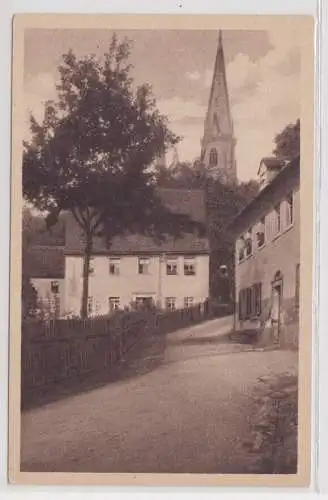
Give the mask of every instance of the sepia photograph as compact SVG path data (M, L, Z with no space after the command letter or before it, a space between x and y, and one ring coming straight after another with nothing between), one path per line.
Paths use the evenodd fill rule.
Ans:
M310 477L310 415L313 201L313 165L314 40L313 19L305 16L228 16L163 16L21 16L14 19L11 309L10 434L10 474L12 482L48 483L88 476L93 485L103 476L121 478L163 477L203 478L203 484L231 483L248 484L308 484Z

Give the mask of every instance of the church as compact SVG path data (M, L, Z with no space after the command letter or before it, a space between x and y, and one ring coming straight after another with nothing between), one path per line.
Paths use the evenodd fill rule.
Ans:
M149 238L130 235L113 241L110 250L100 241L94 242L94 249L91 261L89 283L88 316L110 313L114 310L129 307L131 303L154 303L163 308L172 310L185 308L207 301L210 295L210 284L212 277L216 278L211 265L209 238L189 234L176 241L170 240L160 244L156 243ZM235 141L228 94L222 38L221 31L219 35L212 83L201 146L201 160L213 178L228 184L236 181ZM54 314L63 317L79 316L80 312L82 288L83 248L81 235L73 217L68 212L65 216L65 234L63 246L54 249L60 253L60 269L52 264L46 274L40 272L40 258L31 278L37 291L39 301L57 305ZM174 211L189 214L193 220L206 223L206 202L204 189L162 189L160 193L164 202ZM50 252L44 247L41 252L43 260ZM158 161L166 167L165 154ZM177 149L174 153L174 163L179 162ZM33 260L39 248L31 249ZM51 255L49 262L53 262Z
M233 183L237 180L235 153L236 140L234 136L233 123L230 108L229 96L227 83L225 62L222 35L222 31L219 30L218 44L213 74L213 78L209 98L208 107L205 119L204 130L204 134L201 143L201 152L200 159L213 178L220 180L224 183Z

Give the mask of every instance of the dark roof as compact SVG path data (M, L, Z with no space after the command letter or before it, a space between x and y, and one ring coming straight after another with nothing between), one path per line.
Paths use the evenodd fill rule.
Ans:
M176 238L168 236L163 241L159 242L150 237L138 234L125 233L125 235L114 237L109 248L103 239L99 238L94 238L93 249L93 254L131 254L150 253L154 254L161 253L209 253L209 245L207 237L198 235L194 233L186 233ZM159 193L165 205L174 213L188 215L193 221L205 224L206 218L206 213L205 194L203 190L175 189L160 189ZM83 253L82 235L80 230L72 215L68 213L66 216L66 238L65 253L74 255Z
M23 252L22 263L23 273L31 278L63 279L65 272L65 261L63 248L40 246L29 247L29 248Z
M258 174L263 163L265 165L268 170L279 170L283 168L289 163L287 159L283 158L271 157L263 157L261 161L258 170Z
M161 188L158 192L164 204L174 212L180 214L188 214L191 218L193 220L197 222L205 222L206 218L206 210L205 193L203 189Z
M300 177L300 156L295 158L275 176L273 180L263 188L255 198L245 207L241 211L234 219L228 228L235 233L242 231L246 221L260 204L269 205L273 194L276 190L282 186L287 186L286 182L293 177Z

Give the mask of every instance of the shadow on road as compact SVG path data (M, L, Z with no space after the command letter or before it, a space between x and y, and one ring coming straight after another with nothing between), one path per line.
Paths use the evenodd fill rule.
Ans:
M237 334L229 332L215 336L194 336L186 337L178 339L170 339L170 345L206 345L231 344L241 344L243 345L248 344L253 345L257 343L257 338L253 336Z
M166 335L162 334L150 335L146 337L131 349L119 363L110 370L105 370L95 373L87 373L82 376L72 379L53 384L34 392L29 395L28 399L23 408L24 411L51 403L81 393L85 393L104 386L108 384L117 382L144 375L156 369L162 362L164 354L166 342Z

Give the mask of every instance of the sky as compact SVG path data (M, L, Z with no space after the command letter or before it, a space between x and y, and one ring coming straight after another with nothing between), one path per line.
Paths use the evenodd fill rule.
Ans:
M288 124L296 121L300 114L300 63L299 32L277 30L271 31L223 30L223 39L228 85L235 136L237 140L236 150L237 172L238 178L243 182L255 177L261 158L272 153L274 136ZM151 83L159 111L168 116L170 129L183 138L178 147L180 161L192 161L200 155L200 147L213 72L218 36L217 31L187 30L174 31L162 30L147 30L121 31L117 32L119 38L128 37L132 42L130 61L133 66L132 73L136 84ZM30 29L25 32L24 85L26 117L25 138L29 137L28 117L31 111L38 120L42 119L45 100L57 98L55 86L58 79L58 68L62 55L71 48L79 57L93 53L99 56L106 53L113 31L100 29L81 30L75 29ZM168 152L167 161L171 160L173 154Z

